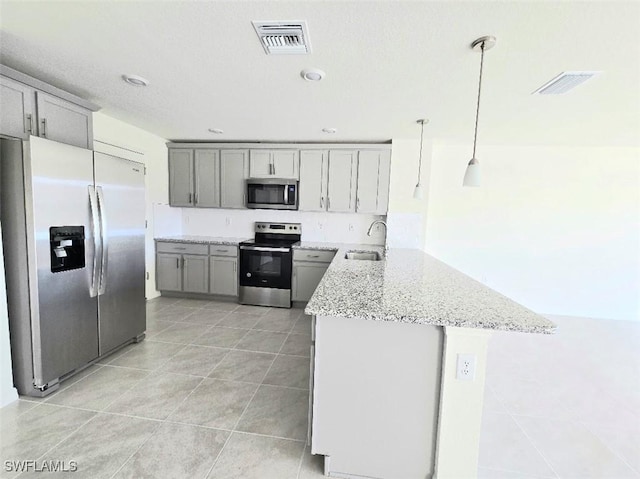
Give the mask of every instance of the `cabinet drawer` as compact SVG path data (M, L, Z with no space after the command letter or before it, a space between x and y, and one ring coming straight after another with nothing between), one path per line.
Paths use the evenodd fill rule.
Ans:
M314 250L308 249L293 249L293 261L302 261L323 262L330 263L333 259L336 253L335 251Z
M232 256L234 257L238 255L238 246L221 245L217 245L213 244L209 246L209 254L213 256Z
M209 246L205 244L184 243L162 242L156 242L156 252L178 253L187 254L197 254L208 255L209 250Z

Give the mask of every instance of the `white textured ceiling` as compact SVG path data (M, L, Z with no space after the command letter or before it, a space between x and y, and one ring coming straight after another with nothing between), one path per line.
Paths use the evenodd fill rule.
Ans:
M295 141L372 141L419 137L418 118L430 118L424 136L440 141L467 143L472 141L480 55L468 47L475 38L489 34L498 37L497 46L486 53L478 143L534 145L640 146L640 2L400 1L360 1L56 2L0 2L0 62L99 104L106 113L168 139ZM313 50L311 55L266 56L252 27L251 20L307 20ZM530 95L538 87L565 70L602 70L602 74L565 95ZM305 82L298 73L307 66L325 70L326 78L320 83ZM133 88L120 80L123 73L139 74L151 81L147 88ZM322 127L338 128L335 135L322 134ZM223 136L207 132L211 127L224 129Z

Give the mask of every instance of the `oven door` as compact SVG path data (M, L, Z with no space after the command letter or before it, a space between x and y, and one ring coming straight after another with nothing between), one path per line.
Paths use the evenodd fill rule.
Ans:
M267 247L257 246L246 246L240 245L240 286L249 286L266 288L287 289L291 289L292 259L292 253L290 248Z
M288 209L297 210L297 182L293 181L269 179L271 180L247 180L246 189L247 187L247 208L274 209Z

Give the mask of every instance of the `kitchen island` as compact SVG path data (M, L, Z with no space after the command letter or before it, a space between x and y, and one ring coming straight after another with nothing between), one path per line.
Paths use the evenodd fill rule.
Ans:
M555 331L553 323L421 251L392 249L382 261L345 260L347 250L372 250L382 254L382 247L341 247L305 309L314 319L311 367L310 430L311 452L325 456L325 474L336 477L415 478L476 477L488 340L493 330L546 334Z

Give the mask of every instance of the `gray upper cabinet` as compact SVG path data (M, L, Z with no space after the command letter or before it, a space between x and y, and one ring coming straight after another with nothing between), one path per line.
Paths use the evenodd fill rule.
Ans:
M299 179L299 154L298 150L250 150L249 175L252 178L276 178Z
M221 187L221 207L226 208L245 208L245 181L249 174L248 150L221 150L220 155Z
M324 150L302 150L300 153L300 178L299 209L302 211L326 211L328 179L328 151Z
M356 200L356 212L361 213L382 214L386 214L388 205L389 181L389 170L390 164L388 151L366 151L359 151L358 158Z
M0 133L13 137L28 139L29 134L36 134L36 123L34 104L35 92L33 88L5 77L0 77Z
M171 206L194 206L193 193L194 177L193 162L194 150L174 149L170 149L168 162L169 164L169 202Z
M220 207L220 159L218 150L198 149L195 152L195 189L194 198L195 206L200 207Z
M39 136L52 140L89 149L93 147L92 120L92 112L70 102L42 92L37 91L36 100L38 116L38 128Z
M0 133L12 137L28 139L29 135L36 135L55 141L89 149L93 148L92 110L57 96L42 91L29 84L4 76L0 76ZM0 65L4 71L9 71L27 81L32 81L49 90L55 90L62 96L76 98L69 94ZM78 103L89 104L78 98Z
M355 201L357 157L357 151L353 150L331 150L329 154L327 210L333 212L355 212Z

